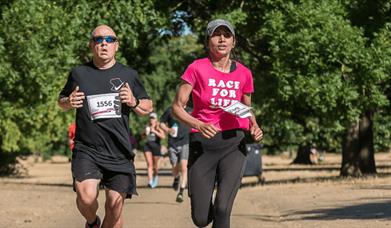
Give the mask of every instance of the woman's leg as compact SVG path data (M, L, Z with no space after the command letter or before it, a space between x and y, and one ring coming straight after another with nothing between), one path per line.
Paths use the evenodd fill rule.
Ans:
M145 159L147 163L147 168L148 180L148 184L150 185L152 184L153 176L153 156L151 151L145 151L144 153Z
M213 228L230 228L230 217L234 201L237 193L240 186L243 174L245 161L245 156L242 152L238 150L234 150L222 158L219 163L217 172L218 174L217 181L218 179L216 198L214 204L214 215Z
M159 161L161 157L159 156L153 156L153 175L156 176L158 175L159 169Z
M217 165L218 160L214 159L211 153L208 153L203 147L201 141L194 141L190 143L190 148L188 166L188 194L190 198L191 204L191 213L193 222L196 226L200 227L204 227L208 225L213 219L213 210L212 197L215 184L216 171ZM198 138L203 136L196 137L198 133L191 137Z
M159 165L160 156L153 156L153 186L154 188L158 186L158 181L159 183L158 179Z

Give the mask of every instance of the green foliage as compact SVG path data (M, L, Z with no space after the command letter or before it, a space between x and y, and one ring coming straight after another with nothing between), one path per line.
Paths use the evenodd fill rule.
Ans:
M58 108L56 103L58 95L72 67L90 60L88 45L92 29L98 25L104 23L112 26L117 33L120 40L119 60L139 70L142 80L144 74L153 68L147 60L150 54L150 43L160 36L158 29L168 22L154 7L154 1L143 1L139 0L129 1L120 0L104 2L94 1L36 0L38 1L17 0L1 7L2 17L0 32L0 53L3 57L0 61L0 83L4 86L0 93L1 97L0 110L0 145L2 151L8 152L23 150L33 152L63 151L66 144L66 132L67 126L73 118L73 112L64 113Z
M189 35L188 36L178 37L174 37L164 44L157 43L149 59L150 63L155 66L154 71L145 76L145 86L155 104L155 110L161 115L172 102L174 98L178 84L180 83L180 77L181 75L189 64L201 55L202 49L202 45L197 44L195 36Z
M103 22L113 27L120 39L119 61L138 70L139 74L154 102L156 111L161 114L172 101L180 76L190 62L206 54L203 48L205 26L210 19L223 18L230 20L236 28L237 40L236 57L251 69L254 75L255 91L253 99L257 117L266 132L264 142L273 151L285 150L299 145L314 144L323 149L339 151L342 132L365 111L379 112L375 115L375 141L377 150L388 150L390 137L389 122L391 114L389 103L391 96L391 19L390 15L391 1L347 0L303 0L293 1L271 0L249 1L166 1L144 0L78 1L56 0L16 0L0 3L1 20L0 35L0 82L3 87L0 93L0 151L13 152L23 151L47 153L65 151L67 127L74 117L74 112L61 112L56 103L58 94L64 84L71 68L90 60L88 45L92 29ZM141 132L147 119L131 116L131 127L136 134ZM179 37L185 21L194 34Z
M323 149L336 151L340 149L341 137L347 126L358 119L361 114L368 110L375 111L388 108L389 102L387 98L390 76L388 59L390 55L381 52L389 49L389 32L386 21L390 22L390 1L369 1L365 0L349 1L326 0L318 1L309 0L289 1L262 0L257 2L245 1L216 2L208 1L187 2L183 6L183 10L188 9L188 15L194 16L186 19L202 40L203 29L209 19L219 17L229 19L235 25L238 41L237 50L242 61L253 70L255 86L253 101L257 111L257 117L266 132L264 143L277 150L281 150L296 145L315 145ZM371 22L371 16L375 16L376 20ZM376 35L380 30L382 35Z

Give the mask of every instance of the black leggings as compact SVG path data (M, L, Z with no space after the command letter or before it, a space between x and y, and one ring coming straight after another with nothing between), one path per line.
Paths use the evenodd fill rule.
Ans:
M188 193L191 200L191 208L192 218L195 225L203 228L213 221L213 228L230 228L230 216L235 197L240 186L244 170L245 157L246 152L243 140L245 133L241 130L231 130L221 132L216 135L211 139L206 139L199 133L192 133L190 139L190 150L188 168L189 168L188 177ZM217 190L214 202L212 202L212 197L216 182L217 184Z

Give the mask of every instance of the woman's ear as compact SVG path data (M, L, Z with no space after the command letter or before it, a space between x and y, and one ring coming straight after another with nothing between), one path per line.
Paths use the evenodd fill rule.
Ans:
M209 50L209 36L206 36L204 40L204 44L206 49Z

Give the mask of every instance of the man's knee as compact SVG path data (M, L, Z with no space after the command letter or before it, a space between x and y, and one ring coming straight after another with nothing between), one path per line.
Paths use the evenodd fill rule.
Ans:
M88 191L79 192L79 195L78 193L77 198L78 202L83 204L84 205L90 205L94 204L97 199L97 196L95 192L87 190Z
M182 166L181 171L183 174L187 174L187 166Z
M92 205L97 199L98 194L97 183L92 182L87 184L87 183L80 184L80 181L79 184L76 185L77 199L79 203L81 203L85 205Z

